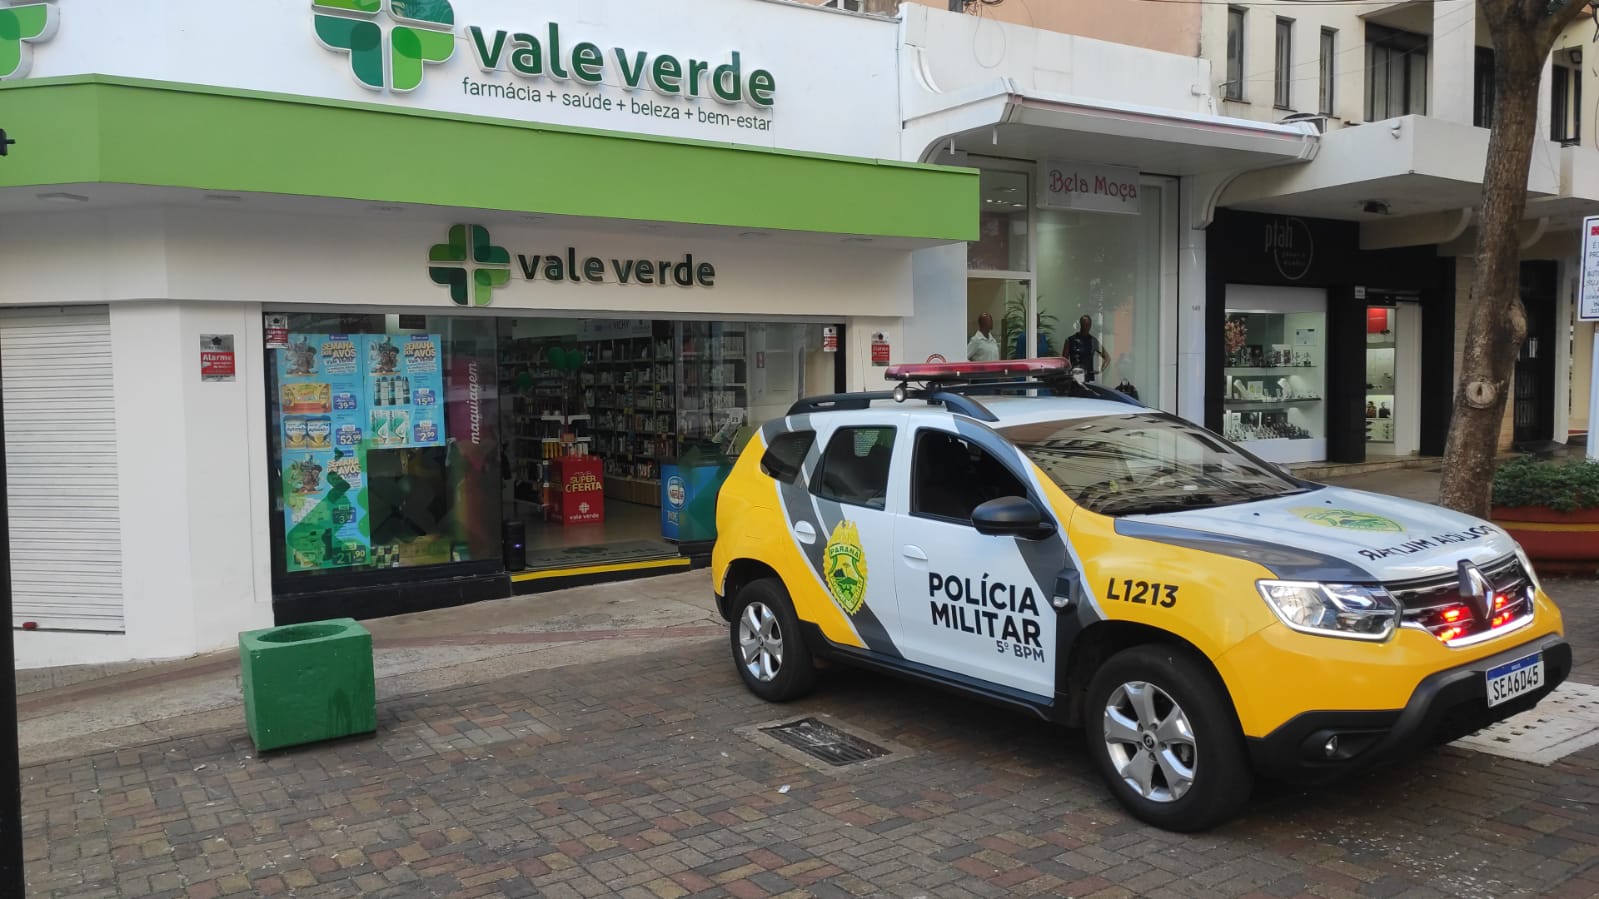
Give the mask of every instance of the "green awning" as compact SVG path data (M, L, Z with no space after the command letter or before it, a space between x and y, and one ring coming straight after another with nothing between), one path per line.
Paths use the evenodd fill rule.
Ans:
M524 212L954 242L977 239L978 177L973 170L643 136L274 94L98 76L0 83L0 122L18 143L0 164L0 189L99 182L231 192L249 192Z

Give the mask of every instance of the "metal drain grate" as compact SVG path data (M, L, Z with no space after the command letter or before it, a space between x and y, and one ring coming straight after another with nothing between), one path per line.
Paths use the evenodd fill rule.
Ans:
M774 726L761 728L761 732L832 766L838 767L883 757L889 755L889 750L851 735L813 718L808 718Z
M1457 741L1453 745L1541 765L1549 765L1574 752L1599 743L1599 687L1567 681L1545 698L1534 708Z

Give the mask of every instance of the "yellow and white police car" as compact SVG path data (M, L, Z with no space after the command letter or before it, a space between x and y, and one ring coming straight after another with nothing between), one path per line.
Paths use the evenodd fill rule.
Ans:
M1318 780L1465 734L1532 706L1566 677L1572 664L1560 616L1516 542L1492 524L1440 507L1301 481L1199 427L1068 376L1060 359L902 366L889 370L895 390L804 399L753 437L720 491L712 575L737 670L753 693L775 702L797 697L811 688L818 658L866 666L964 691L1086 729L1091 754L1112 793L1138 818L1172 830L1204 829L1238 813L1256 775Z

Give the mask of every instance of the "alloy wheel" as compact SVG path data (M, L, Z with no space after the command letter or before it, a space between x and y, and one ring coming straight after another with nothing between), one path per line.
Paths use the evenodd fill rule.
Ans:
M1132 681L1123 684L1111 693L1107 700L1103 718L1103 734L1110 760L1118 775L1143 798L1156 802L1175 802L1193 786L1197 759L1197 746L1193 729L1185 712L1167 692L1148 682Z
M772 681L781 669L784 652L784 643L781 628L771 609L761 602L751 602L746 607L740 619L738 634L740 662L752 677L763 682Z

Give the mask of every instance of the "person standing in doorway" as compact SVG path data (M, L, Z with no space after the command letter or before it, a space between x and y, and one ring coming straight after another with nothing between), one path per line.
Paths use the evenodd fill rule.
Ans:
M1099 371L1110 363L1110 356L1091 333L1092 320L1089 315L1082 315L1079 320L1077 332L1068 337L1066 343L1067 359L1072 368L1082 368L1086 382L1094 382Z
M984 311L977 318L977 329L968 342L967 353L968 361L986 362L999 360L999 351L997 339L992 333L993 321L991 314Z

